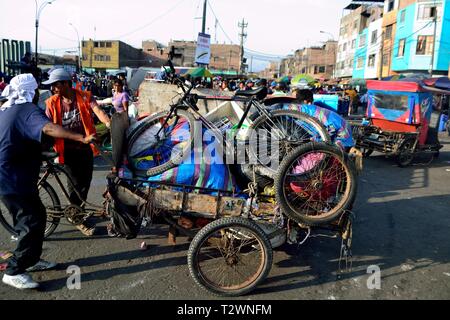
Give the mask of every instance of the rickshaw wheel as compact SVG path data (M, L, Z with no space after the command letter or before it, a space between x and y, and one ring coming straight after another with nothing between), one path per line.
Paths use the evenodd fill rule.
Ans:
M397 157L397 162L399 166L403 168L407 167L411 164L414 159L414 151L413 149L416 141L417 140L413 138L409 138L404 141L399 149L399 153Z
M196 235L191 243L188 253L188 265L191 276L200 287L216 295L223 296L241 296L251 291L265 279L270 271L273 259L273 251L268 237L258 225L250 220L238 217L231 217L214 221L206 226Z
M353 162L349 160L347 154L337 147L323 143L310 143L294 150L282 163L275 182L276 197L283 213L289 218L297 222L311 226L317 226L324 225L337 220L346 210L351 209L356 197L357 185L356 171Z

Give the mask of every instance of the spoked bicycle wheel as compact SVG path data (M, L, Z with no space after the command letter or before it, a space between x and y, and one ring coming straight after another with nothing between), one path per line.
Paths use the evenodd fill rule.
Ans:
M277 200L284 214L296 222L312 226L317 226L336 221L345 210L350 210L355 200L357 188L357 180L354 166L345 152L334 146L322 143L310 143L300 147L287 156L281 165L275 183L276 194Z
M49 237L55 230L59 224L60 220L60 217L54 215L59 211L61 206L59 199L51 185L46 182L39 186L39 196L45 208L46 208L47 216L45 232L44 236ZM12 216L9 211L0 200L0 222L5 228L8 232L14 236L19 236L14 229L14 221Z
M163 129L162 127L169 115L169 111L159 113L144 120L130 135L128 145L128 154L132 161L130 161L136 172L142 175L150 177L160 174L180 164L185 157L189 155L194 145L194 139L198 131L195 119L190 112L183 110L177 110L168 120Z
M331 142L330 136L324 125L317 119L299 111L291 110L278 110L271 112L270 119L263 115L254 122L251 128L253 133L259 135L255 143L249 143L247 149L247 153L252 162L257 162L255 172L258 184L262 187L271 183L275 177L280 163L292 150L301 145L312 141L321 142ZM249 179L253 181L253 170L249 170L249 165L243 165L242 170Z
M247 219L235 217L233 218L224 218L213 222L204 227L193 240L188 251L188 266L192 277L199 286L214 294L222 296L241 296L251 291L266 278L270 271L272 265L273 255L271 244L266 235L257 224Z

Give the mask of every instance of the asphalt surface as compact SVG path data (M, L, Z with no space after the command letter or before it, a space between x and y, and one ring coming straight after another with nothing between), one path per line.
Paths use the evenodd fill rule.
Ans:
M445 146L439 159L429 163L427 158L420 159L411 167L402 169L396 166L395 161L377 153L365 161L364 171L359 180L358 195L354 210L357 216L354 228L353 251L353 267L351 271L338 277L338 260L341 242L337 239L319 237L311 238L302 246L285 245L275 250L273 267L266 281L250 294L237 299L259 300L328 299L450 299L450 138L442 133L441 141ZM133 299L158 300L162 299L187 300L220 299L197 287L190 277L185 256L189 245L186 238L179 238L176 247L167 243L167 226L154 226L139 235L138 239L129 240L107 237L105 222L99 223L99 235L88 239L64 221L44 246L43 258L61 263L58 270L36 273L32 276L43 285L39 291L19 291L0 283L0 299ZM104 190L107 168L98 160L90 200L101 204L101 194ZM72 265L81 267L81 290L69 290L66 285L69 275L65 270ZM375 283L368 273L368 266L379 266L381 273L381 289L369 289L366 282ZM0 229L0 251L10 250L15 246L5 231ZM144 240L149 246L147 250L141 250L140 245Z

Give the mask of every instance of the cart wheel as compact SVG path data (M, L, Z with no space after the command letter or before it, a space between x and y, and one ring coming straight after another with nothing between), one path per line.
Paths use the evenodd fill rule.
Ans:
M337 147L323 143L310 143L296 149L284 159L280 167L275 183L277 201L283 213L289 218L297 222L311 226L320 226L334 221L340 217L342 213L351 208L356 198L357 186L356 170L352 161L349 160L347 154Z
M247 219L236 217L219 219L207 225L196 235L191 244L188 253L188 266L192 277L199 286L216 295L225 296L241 296L251 291L265 279L269 273L272 265L273 253L270 242L263 230L255 223Z
M399 149L399 153L397 157L397 162L399 166L403 168L409 166L412 162L414 158L414 150L413 150L416 140L417 139L409 138L404 141Z

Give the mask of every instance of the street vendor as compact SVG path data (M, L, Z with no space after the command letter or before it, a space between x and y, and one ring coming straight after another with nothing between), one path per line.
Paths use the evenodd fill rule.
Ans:
M50 73L50 78L42 84L51 85L51 90L55 94L46 101L46 114L54 123L86 136L92 135L96 133L92 112L108 127L110 127L110 119L98 105L91 95L89 91L82 91L72 88L72 77L68 72L61 68L59 68ZM63 164L73 179L74 187L68 182L68 189L71 203L80 206L82 205L82 201L86 201L90 187L93 171L93 163L94 155L98 155L100 152L93 147L74 141L56 139L54 147L55 151L59 154L58 162ZM84 235L93 236L95 228L83 224L77 225L77 227ZM78 197L77 192L81 195L82 199Z

